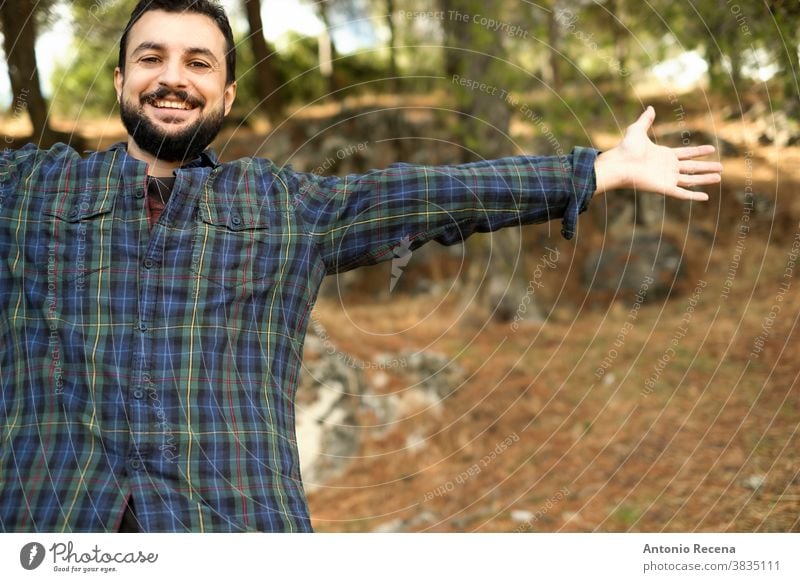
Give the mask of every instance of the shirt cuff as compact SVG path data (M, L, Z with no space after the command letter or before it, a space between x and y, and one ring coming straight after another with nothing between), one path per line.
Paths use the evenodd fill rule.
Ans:
M599 150L583 147L575 147L571 153L572 163L572 191L569 195L569 202L563 216L561 235L568 240L574 237L578 215L586 210L596 188L596 178L594 166Z

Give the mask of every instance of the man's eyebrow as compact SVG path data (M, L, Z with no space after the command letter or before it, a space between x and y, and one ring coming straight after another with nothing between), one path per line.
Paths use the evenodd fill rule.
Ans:
M219 61L214 54L210 49L202 47L191 47L185 50L185 54L192 55L205 56L210 59L214 61L215 65Z
M189 47L183 52L188 55L199 55L204 56L214 61L215 65L219 63L218 59L210 49L203 47ZM156 42L146 41L140 44L132 51L131 56L134 56L138 53L148 50L165 51L165 45Z
M154 42L145 41L140 44L131 52L131 56L143 51L150 50L155 50L160 51L164 49L164 45Z

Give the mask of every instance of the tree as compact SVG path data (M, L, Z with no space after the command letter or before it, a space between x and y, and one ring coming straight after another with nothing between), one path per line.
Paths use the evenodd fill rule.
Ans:
M508 43L511 37L493 30L481 22L512 23L516 15L507 9L509 5L505 3L486 3L481 0L439 0L445 39L445 66L448 79L467 79L492 88L491 90L470 89L458 83L453 83L455 98L461 116L452 138L463 145L463 162L495 158L508 155L510 142L508 138L512 110L506 95L510 93L519 74L509 63ZM467 240L471 261L464 280L463 297L467 302L477 298L477 305L502 321L513 317L521 298L525 296L528 277L526 272L520 229L504 229L487 238ZM526 315L537 315L532 305ZM486 274L486 267L491 260L492 271Z
M333 28L331 14L333 10L342 8L351 9L350 0L322 0L313 4L313 8L325 27L325 31L320 40L320 71L327 81L327 89L329 96L334 94L340 89L335 72L335 63L338 57L338 53L332 32Z
M798 57L798 49L800 45L800 4L795 0L776 0L768 4L778 33L772 35L774 51L777 60L781 65L783 73L784 105L788 114L793 116L800 113L800 95L798 89L798 77L800 73L800 61Z
M269 44L264 36L260 0L242 0L242 4L246 14L249 26L248 38L255 62L254 63L256 86L260 99L259 108L273 122L280 117L286 105L284 95L280 88L283 83L277 64L278 56L274 48Z
M42 93L35 51L35 46L39 25L52 7L54 0L33 2L32 0L16 0L0 2L0 22L4 35L3 48L7 58L9 77L16 107L23 106L27 111L33 127L33 141L44 146L50 145L59 139L50 126L48 116L48 105Z
M385 0L385 19L389 34L389 64L390 90L395 93L399 88L398 78L398 73L396 53L396 41L397 35L394 21L395 5L395 0Z
M71 5L73 20L73 40L68 54L69 58L59 62L53 74L53 108L62 115L76 119L87 114L104 117L109 117L117 105L113 81L113 72L118 63L119 38L137 0L122 0L100 3L95 0L72 0Z

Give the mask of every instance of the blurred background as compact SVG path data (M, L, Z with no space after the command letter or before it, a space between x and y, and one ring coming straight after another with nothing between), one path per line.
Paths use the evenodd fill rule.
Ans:
M451 248L432 243L409 254L401 245L393 261L327 279L312 315L297 406L298 438L314 526L319 531L800 531L798 312L800 285L795 279L800 246L798 93L800 6L796 1L580 0L429 0L230 0L225 2L237 37L238 101L214 147L224 160L256 154L310 173L344 175L394 163L451 164L510 155L568 155L574 146L611 147L648 103L657 109L653 140L669 146L712 143L725 166L722 184L708 190L709 203L681 203L638 192L618 192L594 199L570 242L560 237L560 221L478 236ZM111 85L118 40L134 2L106 0L0 2L0 22L5 60L0 65L3 146L65 142L81 150L98 150L125 138Z

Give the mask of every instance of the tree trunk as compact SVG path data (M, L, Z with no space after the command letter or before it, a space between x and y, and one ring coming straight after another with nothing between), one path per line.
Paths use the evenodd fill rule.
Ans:
M329 66L327 70L327 74L323 73L327 80L328 88L328 95L338 99L335 94L339 89L339 85L336 78L335 63L338 55L332 33L332 29L327 2L320 2L317 6L317 10L326 30L326 34L323 41L327 43L326 53L329 59Z
M630 89L628 84L627 73L628 38L631 33L625 25L626 7L624 0L612 0L608 5L608 9L611 14L617 17L611 21L614 49L614 53L619 69L615 71L612 66L610 73L616 78L617 90L615 97L615 101L620 105L627 101L626 97Z
M274 123L282 115L285 105L282 93L279 89L282 83L281 76L277 68L278 55L264 37L261 15L261 0L243 0L243 6L246 12L250 31L249 38L251 48L255 61L255 69L257 89L261 98L259 109Z
M35 52L35 44L37 36L34 8L30 0L17 0L13 1L0 2L0 21L4 35L3 43L8 65L9 77L13 94L12 109L19 113L26 109L33 126L33 141L40 145L51 145L53 133L49 125L47 103L42 94Z
M396 56L396 29L394 21L395 4L394 0L386 0L386 21L389 31L389 64L390 90L394 93L398 92L399 84Z
M463 148L462 162L496 158L510 154L511 143L508 138L511 116L511 106L498 90L510 91L504 64L507 47L503 43L503 37L474 22L449 17L450 12L445 12L446 16L442 21L447 42L445 55L448 66L448 82L454 74L498 89L495 93L453 85L452 92L455 96L456 107L463 113L453 131L453 139L461 143ZM474 236L468 240L466 246L469 265L463 278L462 295L464 302L479 309L479 318L490 317L496 320L509 321L516 314L520 302L525 295L529 278L522 248L522 234L518 227L511 227L487 236ZM503 22L502 7L497 3L487 3L477 0L440 0L440 9L465 15L480 14L497 22ZM532 303L524 315L535 318L539 314Z
M448 79L452 79L453 75L457 74L461 63L461 56L455 48L458 44L458 36L456 32L456 28L449 20L448 14L455 9L456 0L438 0L439 4L439 9L446 15L443 23L444 41L444 62L445 74Z
M786 46L781 52L781 57L783 62L784 96L784 109L787 114L793 117L800 113L800 95L798 95L798 84L797 79L800 74L800 62L798 59L798 43L800 43L800 36L797 32L796 27L789 25L785 26L784 33L786 41Z
M561 39L561 33L560 24L557 18L557 12L558 2L553 5L554 9L547 13L547 28L548 42L550 46L548 63L547 80L549 84L556 93L560 93L563 85L560 63L562 56L560 53Z

